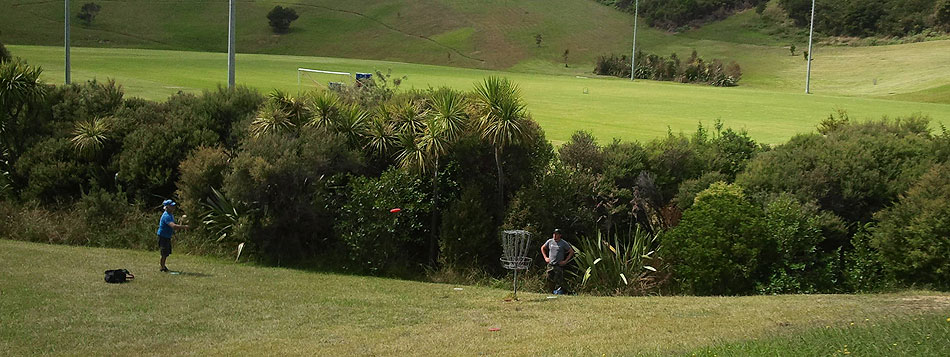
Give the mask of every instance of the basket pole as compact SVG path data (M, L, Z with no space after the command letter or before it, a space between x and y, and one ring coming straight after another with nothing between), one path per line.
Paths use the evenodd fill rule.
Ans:
M514 284L513 282L514 289L513 296L513 300L517 300L517 284L518 272L518 268L514 269Z

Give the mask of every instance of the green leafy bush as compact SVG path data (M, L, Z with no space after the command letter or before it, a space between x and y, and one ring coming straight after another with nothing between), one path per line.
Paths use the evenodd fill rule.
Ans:
M213 191L222 187L228 168L229 157L222 148L199 147L190 154L179 166L180 177L177 183L177 197L183 211L197 216L204 211L204 206L214 195Z
M440 235L441 239L440 247L442 263L452 268L463 269L484 268L490 270L497 270L500 253L500 245L498 241L495 226L489 210L490 203L485 200L492 196L487 194L477 185L471 185L462 189L460 197L449 204L442 214Z
M767 267L775 256L774 247L770 246L762 210L747 200L740 186L717 183L699 194L694 205L684 212L681 222L665 236L663 256L673 269L673 282L680 291L703 295L724 295L747 294L754 292L756 285L768 271Z
M748 167L735 181L752 192L780 193L787 191L803 202L816 201L821 209L829 211L843 218L848 222L867 222L875 212L889 205L932 165L935 159L934 140L927 127L928 119L924 117L913 116L894 120L884 120L872 122L844 124L824 135L806 134L793 137L789 142L770 151L758 155L748 163Z
M412 174L403 170L392 169L385 172L378 178L363 177L355 178L348 186L348 200L342 207L340 217L335 228L339 233L349 252L350 264L346 267L350 270L375 274L391 274L400 275L417 270L426 260L429 215L433 213L431 199L427 185L429 180ZM400 212L392 213L391 210L398 207Z
M591 174L573 169L556 168L543 175L535 185L526 186L517 192L510 203L503 227L507 229L526 229L534 233L547 235L555 229L559 228L569 233L586 235L593 233L598 216L594 210L594 187L596 178Z
M354 172L360 169L362 164L358 154L350 150L342 140L320 129L308 128L297 135L283 134L267 134L256 138L248 137L237 154L231 161L231 167L224 181L224 193L229 201L242 212L247 212L249 217L244 226L249 245L244 249L253 252L265 262L277 263L298 261L307 257L330 255L336 246L332 227L334 214L330 212L331 202L331 190L341 184L334 180L337 175Z
M596 142L595 138L588 132L582 131L578 131L572 134L572 138L559 149L559 155L561 163L569 167L589 170L595 173L599 173L603 171L604 161L604 155L600 147Z
M15 169L17 174L25 184L19 193L24 200L33 200L47 204L58 203L69 203L80 196L83 186L88 184L87 168L77 159L77 155L70 140L50 138L31 147L16 163Z
M178 169L179 163L185 159L193 149L202 146L214 146L218 141L217 135L210 130L190 128L170 121L169 123L143 125L128 135L124 140L122 152L119 157L119 178L129 192L148 202L158 202L172 195L174 191L174 185L179 175Z
M802 203L790 195L784 194L778 196L766 205L764 219L769 240L775 244L777 253L771 262L770 275L761 285L760 291L768 294L838 292L844 290L840 286L840 266L838 262L842 237L847 238L847 230L844 223L837 217L827 212L821 212L816 205Z
M708 188L713 184L717 182L728 182L730 178L718 171L708 172L695 179L690 179L685 181L679 185L679 191L675 197L675 200L677 207L684 211L692 206L698 194Z
M910 284L924 284L943 289L950 288L950 217L950 164L940 164L934 166L900 198L899 202L875 215L879 223L871 241L872 246L880 251L881 260L887 271L894 275L898 281Z

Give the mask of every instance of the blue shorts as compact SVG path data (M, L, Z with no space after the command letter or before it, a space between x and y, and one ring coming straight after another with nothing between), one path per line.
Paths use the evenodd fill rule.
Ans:
M171 238L167 238L159 236L158 239L158 244L161 254L161 256L165 257L166 256L171 255L172 251Z

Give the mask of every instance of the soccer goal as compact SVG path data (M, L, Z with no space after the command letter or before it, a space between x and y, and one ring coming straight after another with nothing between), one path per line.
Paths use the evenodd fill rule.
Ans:
M305 83L312 86L324 89L337 89L345 85L352 85L356 79L351 73L347 72L334 71L302 68L297 68L297 81L298 87Z

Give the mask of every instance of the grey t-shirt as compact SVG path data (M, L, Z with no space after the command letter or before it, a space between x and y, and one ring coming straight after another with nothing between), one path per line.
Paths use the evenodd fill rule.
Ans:
M565 259L566 259L568 253L571 248L571 245L563 239L556 241L552 238L545 243L548 249L548 256L550 259L549 265L556 265Z

